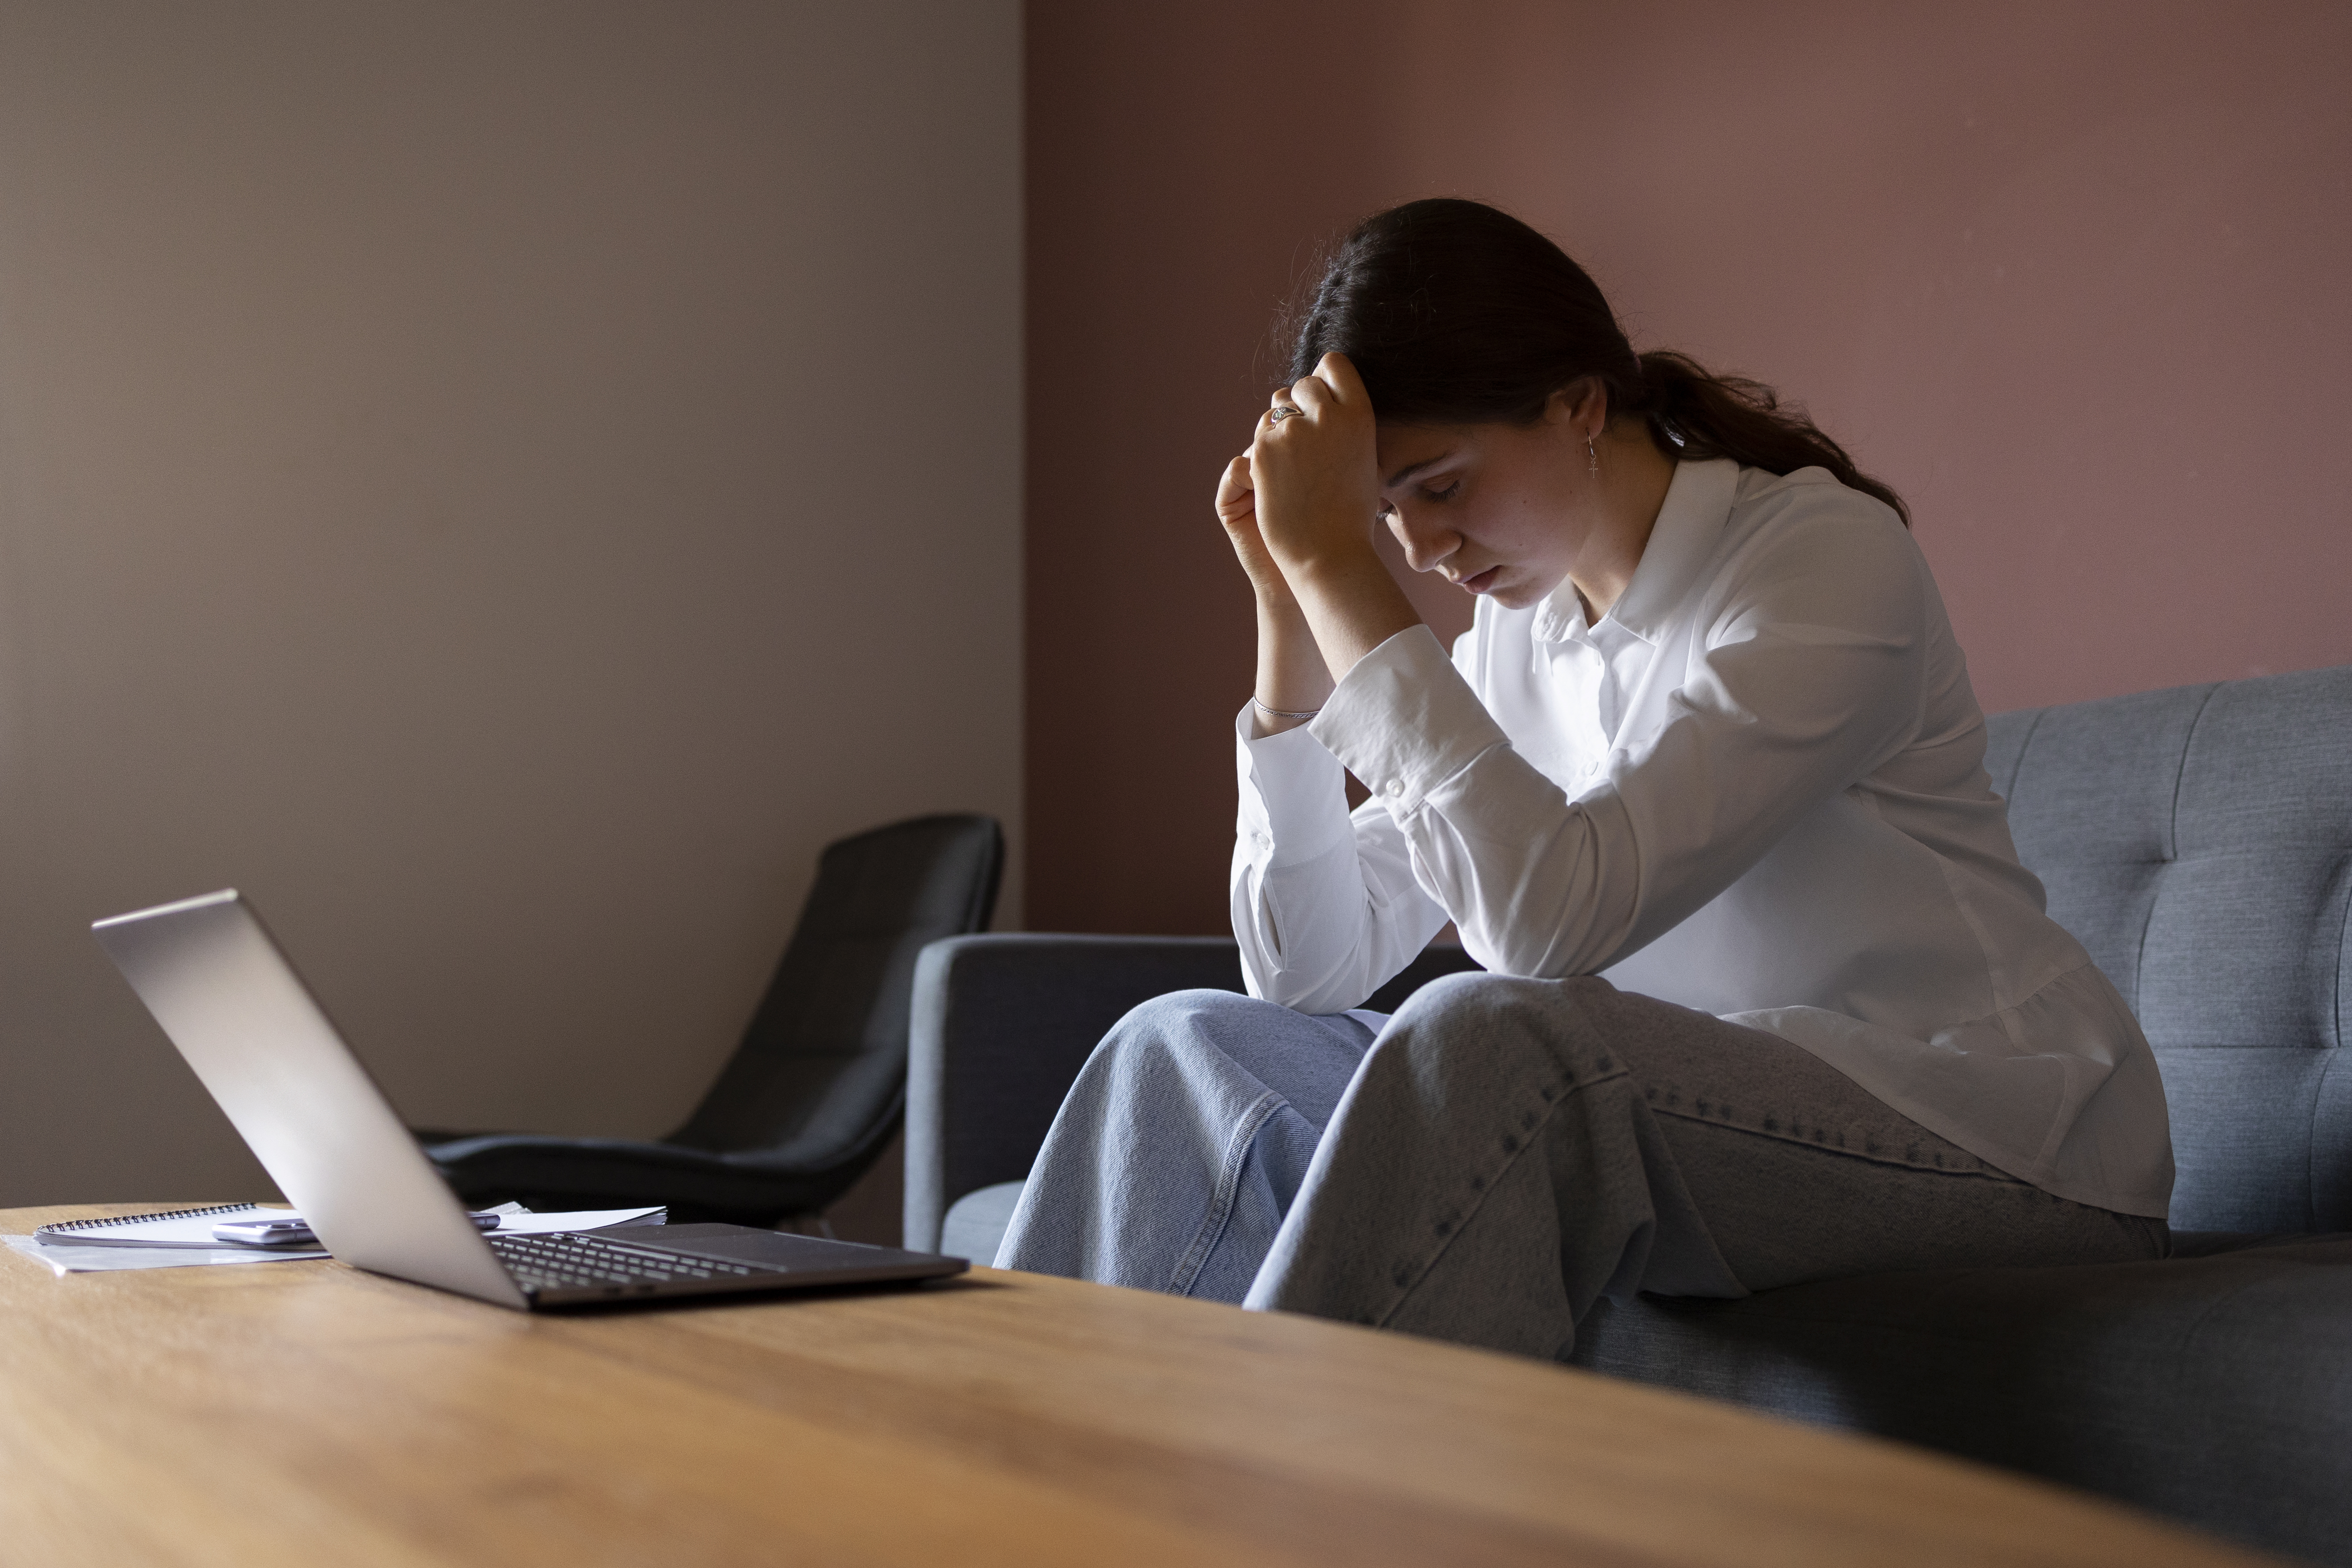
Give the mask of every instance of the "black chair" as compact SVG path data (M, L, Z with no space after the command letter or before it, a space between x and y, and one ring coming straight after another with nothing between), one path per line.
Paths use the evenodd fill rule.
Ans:
M839 841L826 848L799 923L740 1045L699 1107L679 1130L656 1142L527 1134L419 1132L428 1155L465 1201L478 1207L513 1200L541 1210L668 1205L671 1218L769 1225L824 1211L867 1171L898 1132L904 1115L912 976L918 953L931 940L984 930L998 894L1003 852L1000 825L985 815L940 815L904 821Z

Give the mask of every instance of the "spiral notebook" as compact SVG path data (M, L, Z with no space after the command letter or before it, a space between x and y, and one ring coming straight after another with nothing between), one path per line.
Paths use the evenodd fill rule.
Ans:
M247 1249L270 1256L327 1256L326 1251L313 1241L268 1246L224 1241L214 1237L213 1227L234 1220L288 1218L291 1210L252 1204L232 1204L151 1214L57 1223L37 1228L33 1234L37 1243L55 1247L184 1248L220 1250ZM659 1225L667 1223L667 1207L651 1206L622 1209L534 1213L516 1203L492 1210L500 1216L499 1232L504 1235L583 1231L634 1225Z
M160 1213L66 1222L38 1227L33 1234L36 1240L47 1245L221 1249L236 1245L214 1238L213 1227L228 1221L283 1218L290 1211L247 1203L167 1211Z

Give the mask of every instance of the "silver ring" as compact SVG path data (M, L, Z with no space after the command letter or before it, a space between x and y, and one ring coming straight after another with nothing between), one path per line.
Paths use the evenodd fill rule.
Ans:
M1285 419L1303 413L1303 410L1292 405L1276 405L1270 411L1267 417L1270 423L1278 425Z

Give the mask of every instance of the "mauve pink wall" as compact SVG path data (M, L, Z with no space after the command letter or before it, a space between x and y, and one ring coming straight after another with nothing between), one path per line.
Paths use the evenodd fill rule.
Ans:
M1032 0L1028 14L1028 698L1029 923L1043 929L1219 931L1233 799L1228 726L1250 680L1248 598L1207 507L1217 467L1244 439L1272 369L1267 316L1323 236L1374 206L1426 193L1468 193L1500 203L1555 235L1596 274L1641 347L1674 347L1774 382L1908 498L1989 710L2352 661L2352 403L2347 256L2352 254L2352 8L2336 5L1613 5L1224 1L1161 7ZM1467 623L1466 600L1417 593L1444 632Z

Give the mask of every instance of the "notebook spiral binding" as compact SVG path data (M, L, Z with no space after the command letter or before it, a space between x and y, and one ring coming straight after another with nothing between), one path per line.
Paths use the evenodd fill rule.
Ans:
M232 1204L62 1222L37 1227L35 1236L79 1234L122 1225L239 1213L254 1207L252 1204Z

